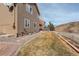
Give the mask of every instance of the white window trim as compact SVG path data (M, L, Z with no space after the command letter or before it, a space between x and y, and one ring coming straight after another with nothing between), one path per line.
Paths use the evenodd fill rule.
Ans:
M26 12L30 13L31 15L33 12L33 8L30 12L30 8L32 8L32 6L28 4L26 4Z
M30 28L30 20L26 18L24 18L24 28ZM26 24L26 20L27 22L27 27ZM28 25L29 23L29 27Z

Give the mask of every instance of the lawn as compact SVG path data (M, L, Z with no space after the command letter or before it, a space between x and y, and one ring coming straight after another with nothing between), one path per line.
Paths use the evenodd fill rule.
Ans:
M27 44L24 45L20 50L18 54L18 55L25 56L71 56L76 55L76 53L73 49L66 45L66 43L64 43L59 39L57 35L56 35L52 32L43 32L42 35L41 35L33 40Z

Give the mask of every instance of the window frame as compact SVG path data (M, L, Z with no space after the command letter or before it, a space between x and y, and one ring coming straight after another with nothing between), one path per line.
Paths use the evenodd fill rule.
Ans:
M33 9L31 5L27 4L26 5L26 12L30 13L31 15L33 13Z
M30 20L26 18L24 18L24 28L29 28L30 26Z

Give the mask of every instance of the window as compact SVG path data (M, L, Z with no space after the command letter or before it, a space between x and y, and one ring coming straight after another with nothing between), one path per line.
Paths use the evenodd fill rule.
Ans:
M36 24L34 22L34 27L36 27Z
M30 13L32 14L33 13L32 6L30 8Z
M37 26L35 22L32 22L32 27L34 28L38 27Z
M27 21L26 19L25 21L25 26L27 27L28 26Z
M24 21L24 28L29 27L30 27L30 20L25 18Z
M26 4L26 11L32 14L32 6L28 4Z

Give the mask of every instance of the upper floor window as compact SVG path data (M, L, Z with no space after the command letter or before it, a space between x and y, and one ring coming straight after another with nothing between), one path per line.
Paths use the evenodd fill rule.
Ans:
M33 13L32 8L32 6L28 4L26 4L26 11L32 14Z

